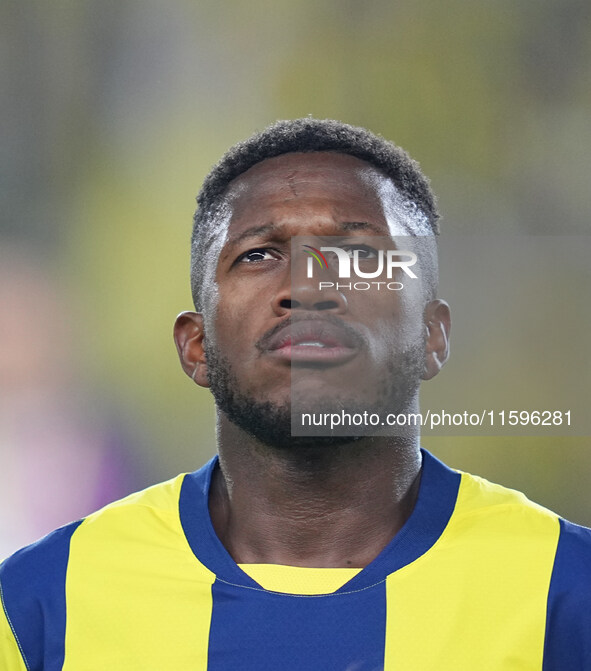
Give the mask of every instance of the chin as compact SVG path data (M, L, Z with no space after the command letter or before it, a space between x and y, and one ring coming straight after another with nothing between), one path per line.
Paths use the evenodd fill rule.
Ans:
M339 385L331 384L309 371L310 375L299 375L292 385L266 389L264 393L260 390L255 394L240 385L228 362L213 350L207 353L210 388L213 394L218 408L229 421L262 444L272 448L284 450L331 447L357 442L362 436L340 435L316 435L326 431L314 431L315 435L292 436L292 416L296 413L331 413L344 411L350 413L403 411L418 389L418 376L414 374L414 368L408 366L404 369L405 375L399 375L397 370L390 370L381 380L374 383L369 391L364 381L350 376ZM368 426L367 436L375 434ZM394 381L398 384L388 384Z

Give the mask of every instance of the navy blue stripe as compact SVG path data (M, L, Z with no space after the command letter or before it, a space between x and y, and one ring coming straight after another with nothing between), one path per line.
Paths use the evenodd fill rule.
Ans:
M424 451L423 464L418 499L412 514L393 540L374 561L334 594L314 596L280 594L266 591L238 567L216 536L209 517L208 497L211 478L218 461L214 459L198 471L185 477L182 485L179 505L182 525L193 552L217 577L212 589L213 605L209 646L209 671L234 671L238 659L243 670L324 671L331 669L358 671L372 671L383 669L384 659L386 608L385 579L389 574L415 560L431 548L444 531L455 507L461 476Z
M410 517L391 542L373 562L339 590L341 592L365 588L385 579L386 576L414 561L429 550L439 538L448 524L455 507L461 479L461 475L451 469L425 450L421 450L423 459L420 487L416 504Z
M419 493L415 507L407 522L390 543L375 560L341 588L339 592L364 589L384 580L387 575L412 562L429 550L442 534L454 510L461 478L460 474L450 469L429 453L422 450L423 463ZM181 490L179 505L181 522L189 544L197 558L223 581L250 587L259 587L257 583L239 568L218 539L211 523L208 508L208 497L211 478L217 463L216 457L201 469L185 477Z
M209 491L212 475L218 461L216 456L199 470L185 476L181 488L179 503L179 514L184 533L191 548L198 560L217 576L229 582L254 587L260 587L257 583L239 568L217 537L212 525L208 507Z
M30 671L61 671L64 661L64 649L66 622L65 582L71 537L79 524L79 520L57 530L35 543L17 552L0 565L0 578L3 606L24 657L25 664Z
M581 671L591 669L591 530L560 519L560 534L548 598L546 632L543 671Z
M281 594L231 585L216 580L212 588L213 606L209 644L208 671L236 671L238 659L240 671L329 671L376 671L384 668L386 606L385 583L360 592L317 596L298 596Z

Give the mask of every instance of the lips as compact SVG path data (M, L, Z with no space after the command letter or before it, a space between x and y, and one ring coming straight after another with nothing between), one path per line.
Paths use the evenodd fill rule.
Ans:
M268 337L263 339L262 349L275 357L293 362L319 364L337 364L342 363L354 357L359 350L361 339L351 326L322 319L309 319L287 323L275 329Z

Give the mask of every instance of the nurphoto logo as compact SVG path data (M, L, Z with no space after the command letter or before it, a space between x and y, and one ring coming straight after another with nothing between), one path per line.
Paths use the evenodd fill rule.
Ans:
M335 266L334 261L336 255L336 267L338 279L351 279L352 275L364 281L344 282L319 281L319 290L334 288L338 290L345 289L363 291L373 289L382 289L397 291L403 289L404 285L399 281L392 281L395 269L400 269L411 279L418 279L411 267L417 263L417 256L414 252L391 249L375 249L366 245L360 245L356 247L352 245L348 248L329 246L323 246L318 249L309 245L303 245L304 251L308 256L307 265L307 278L312 279L314 275L314 269L317 264L323 272ZM368 282L367 280L374 280L383 276L385 280Z

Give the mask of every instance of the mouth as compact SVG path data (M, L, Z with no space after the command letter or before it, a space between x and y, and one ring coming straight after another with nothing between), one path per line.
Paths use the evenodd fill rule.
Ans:
M321 365L334 365L346 362L354 357L360 349L361 338L350 326L343 323L337 323L323 319L310 319L298 321L291 321L274 330L263 344L262 350L274 357L294 363L305 363Z

